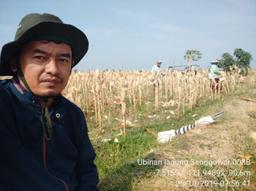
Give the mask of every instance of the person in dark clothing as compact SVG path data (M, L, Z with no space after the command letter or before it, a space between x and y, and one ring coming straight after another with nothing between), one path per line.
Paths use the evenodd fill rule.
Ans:
M94 163L95 153L88 136L87 127L84 115L80 108L62 96L61 93L66 86L72 69L82 58L87 52L89 43L85 34L73 25L65 24L56 16L47 13L41 14L33 13L25 16L21 21L16 32L15 40L4 45L1 51L0 75L8 75L14 78L7 80L1 80L0 85L0 191L98 191L97 183L99 182L97 169Z

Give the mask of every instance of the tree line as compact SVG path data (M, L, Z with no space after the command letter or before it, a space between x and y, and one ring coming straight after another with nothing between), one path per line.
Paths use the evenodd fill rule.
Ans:
M252 59L252 55L248 52L240 48L236 48L233 53L233 55L227 52L223 54L221 59L220 60L219 65L225 72L229 72L239 69L240 74L245 75L249 74L248 73L248 69L250 68L250 63Z
M219 67L220 67L226 72L231 72L238 69L239 73L243 75L247 75L248 74L248 70L250 67L250 63L252 59L253 59L251 54L241 48L236 48L233 53L233 55L229 54L231 53L226 52L223 54L222 55L221 59L219 59ZM197 50L196 50L191 49L187 50L184 56L184 58L187 62L188 63L188 67L191 68L192 64L192 61L198 61L202 56L201 52Z

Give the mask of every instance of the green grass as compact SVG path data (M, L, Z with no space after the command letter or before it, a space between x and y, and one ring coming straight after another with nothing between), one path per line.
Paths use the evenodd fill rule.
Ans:
M143 158L153 159L154 155L148 154L150 155L144 156L146 151L148 151L152 148L156 148L157 147L155 138L149 135L145 134L143 130L138 129L131 132L126 136L118 137L118 143L113 141L100 145L97 149L98 159L96 163L98 167L101 178L102 176L101 189L104 190L124 190L128 191L131 187L131 183L134 178L142 176L145 176L159 167L157 166L154 167L150 166L145 167L138 164L137 159L139 159L143 156Z

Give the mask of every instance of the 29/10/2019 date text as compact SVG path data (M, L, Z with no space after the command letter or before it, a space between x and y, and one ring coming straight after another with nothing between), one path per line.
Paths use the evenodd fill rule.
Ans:
M235 180L226 181L224 180L219 181L215 180L177 180L175 186L177 187L181 187L185 188L190 187L203 187L207 188L212 187L230 187L234 188L250 186L250 180L245 180L241 181Z

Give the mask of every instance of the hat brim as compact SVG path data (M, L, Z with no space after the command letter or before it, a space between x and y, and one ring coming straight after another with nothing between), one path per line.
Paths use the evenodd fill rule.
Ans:
M62 41L70 45L72 49L73 63L72 67L74 66L81 60L88 50L89 43L87 38L85 34L80 30L72 25L60 23L50 22L42 22L26 31L20 38L16 40L6 44L2 47L1 56L0 71L0 75L13 75L9 61L20 49L23 45L30 41L34 38L38 36L46 36L59 37L66 40ZM45 40L44 38L40 40Z
M212 61L209 63L215 64L219 63L219 59L218 61L217 59Z

